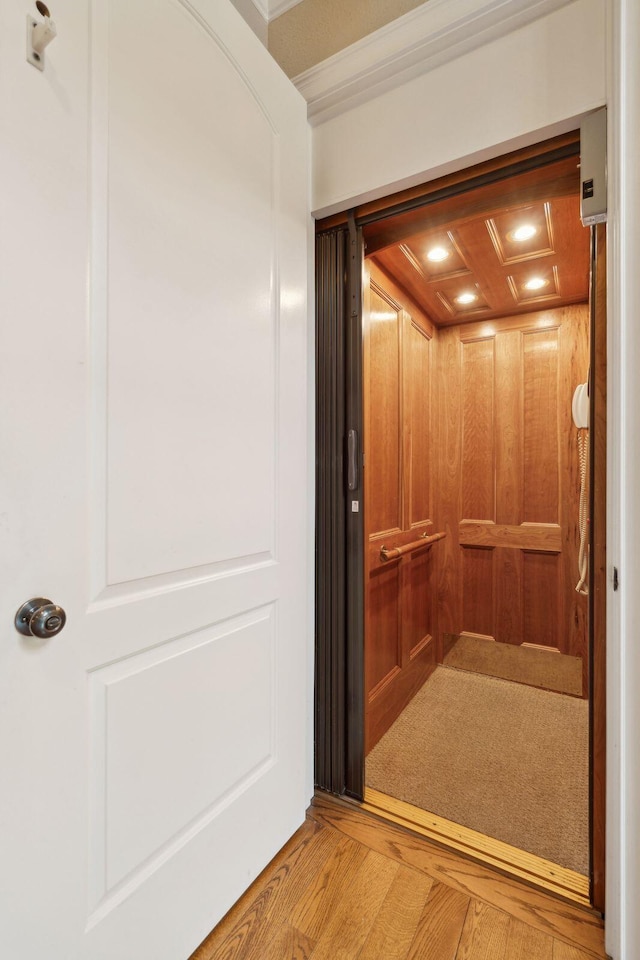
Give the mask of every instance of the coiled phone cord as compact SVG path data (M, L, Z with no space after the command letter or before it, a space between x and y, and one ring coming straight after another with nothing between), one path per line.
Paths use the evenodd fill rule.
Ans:
M588 573L588 526L589 522L588 513L587 480L588 454L589 446L587 429L580 429L578 433L578 445L580 477L579 524L579 547L578 566L580 579L574 590L583 595L588 595L587 577Z

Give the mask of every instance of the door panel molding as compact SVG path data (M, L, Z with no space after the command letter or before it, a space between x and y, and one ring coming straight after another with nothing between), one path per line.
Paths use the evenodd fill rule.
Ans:
M93 790L89 813L90 832L89 853L90 909L88 928L94 927L220 814L222 810L272 768L276 760L275 631L277 603L251 611L89 671L90 748ZM176 716L193 741L198 736L210 760L206 772L181 749L172 730ZM209 732L225 725L245 730L245 751L231 751L213 741ZM237 647L242 646L244 658L255 663L257 670L243 674L241 692L228 683ZM145 778L136 791L126 773L146 749ZM164 726L162 752L153 749L154 738ZM182 676L182 685L175 690L176 664ZM141 725L138 717L140 701L147 704ZM176 794L179 798L180 816L175 816ZM161 695L161 709L157 709L156 689ZM258 723L259 736L249 732Z

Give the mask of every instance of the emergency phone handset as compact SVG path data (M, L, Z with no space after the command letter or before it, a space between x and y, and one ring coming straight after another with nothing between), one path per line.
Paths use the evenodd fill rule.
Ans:
M578 432L578 444L580 475L579 526L579 554L578 558L579 580L575 590L582 595L588 595L587 577L588 573L588 513L587 478L589 443L588 437L589 419L589 389L588 382L577 386L573 396L572 407L573 420Z

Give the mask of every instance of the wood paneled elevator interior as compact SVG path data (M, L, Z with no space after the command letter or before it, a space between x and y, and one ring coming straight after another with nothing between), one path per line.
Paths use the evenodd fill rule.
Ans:
M590 232L580 221L576 156L364 227L365 265L363 308L365 603L365 753L371 758L387 739L387 767L396 763L400 719L442 671L486 678L485 700L507 695L537 698L535 710L547 710L553 730L548 750L565 751L556 727L572 724L552 711L563 703L577 720L578 760L585 768L574 809L583 811L585 845L588 831L588 769L589 619L586 583L576 590L588 551L588 428L576 424L571 406L577 386L588 382L590 362ZM552 843L530 851L586 874L589 855L557 854ZM528 708L516 699L504 722L515 729ZM454 765L460 746L445 726L436 737L446 740ZM405 800L396 772L390 795ZM426 763L418 776L426 780L440 774ZM562 757L542 757L543 765L562 764ZM468 827L488 830L470 816ZM571 785L562 804L572 806ZM519 734L535 740L535 729ZM453 697L467 698L466 687ZM367 771L367 785L377 781Z

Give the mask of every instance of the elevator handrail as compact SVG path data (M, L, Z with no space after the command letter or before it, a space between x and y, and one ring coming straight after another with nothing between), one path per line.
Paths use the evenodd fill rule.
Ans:
M397 558L426 546L430 546L434 543L445 538L446 532L440 532L429 536L423 534L420 539L396 548L388 548L383 545L380 551L380 556L381 560L386 561Z

